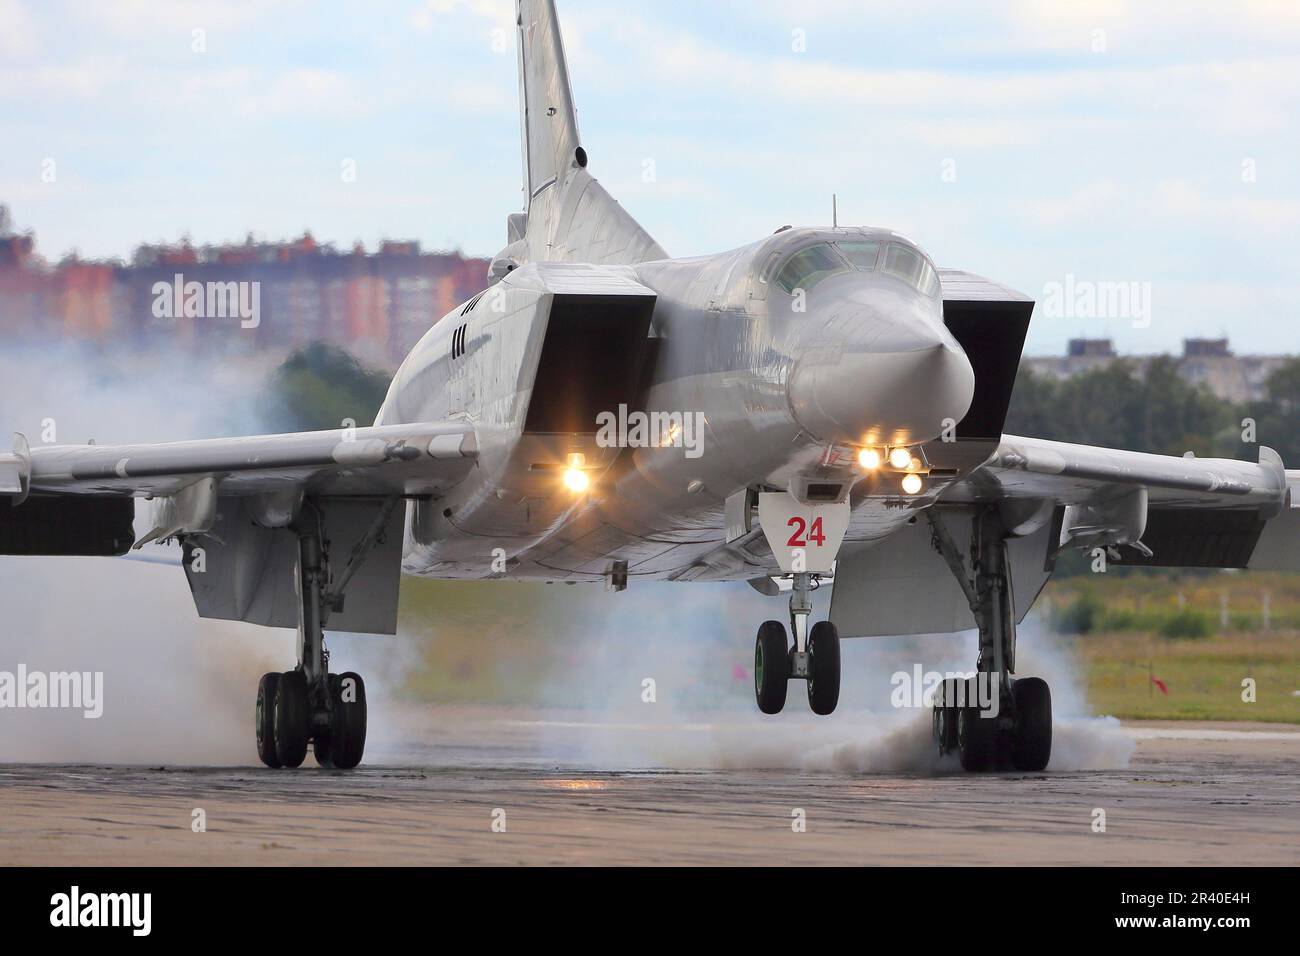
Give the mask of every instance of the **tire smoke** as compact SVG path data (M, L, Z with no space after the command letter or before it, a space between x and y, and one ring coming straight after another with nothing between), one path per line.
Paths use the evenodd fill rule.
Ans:
M839 707L832 717L815 717L808 708L803 681L791 681L784 711L775 717L758 714L753 701L752 674L753 632L764 618L785 620L785 598L763 598L744 585L642 584L621 594L575 595L572 657L581 665L550 672L546 690L547 701L572 713L539 725L546 748L595 769L790 769L863 773L934 773L960 770L955 756L938 757L931 740L931 710L891 707L892 676L921 664L924 671L972 671L978 644L974 633L843 640L842 647L843 682ZM1127 766L1136 744L1114 718L1093 717L1086 703L1081 671L1072 660L1068 646L1029 618L1020 629L1018 674L1045 677L1053 691L1055 729L1051 771L1120 769ZM825 592L816 596L814 619L825 614L829 603ZM654 699L647 701L643 681L654 680Z
M293 659L293 632L198 619L175 546L150 545L130 558L0 557L0 670L13 672L21 662L32 672L103 672L103 716L88 720L78 709L0 709L0 760L67 763L252 763L256 758L251 742L253 703L258 676ZM260 390L260 373L218 367L195 368L191 357L170 362L163 356L109 358L69 347L0 353L0 382L4 382L3 426L23 431L35 446L52 426L56 443L158 441L258 431L252 398ZM137 532L141 529L145 509L137 507Z

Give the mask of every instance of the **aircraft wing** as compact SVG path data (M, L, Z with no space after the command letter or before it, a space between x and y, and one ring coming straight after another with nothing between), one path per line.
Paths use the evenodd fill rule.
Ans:
M1300 570L1300 471L1286 471L1277 453L1261 446L1258 462L1157 455L1005 435L985 462L945 489L927 520L907 524L881 543L845 546L838 562L830 615L843 635L864 636L953 632L976 626L967 598L935 546L939 524L959 550L970 540L975 506L995 504L1006 532L1013 606L1017 622L1023 619L1051 576L1057 556L1066 549L1105 554L1107 562L1139 566Z
M384 426L149 444L113 445L57 445L29 447L22 435L15 436L14 453L0 456L0 494L19 498L38 493L151 497L174 495L198 480L211 479L219 496L248 495L296 489L312 494L333 496L434 494L463 477L474 463L478 449L473 426L460 422Z
M0 499L8 498L11 506L0 507L0 554L121 554L133 543L134 497L152 498L152 528L134 544L176 536L207 533L227 515L239 509L265 528L283 527L296 515L303 498L379 502L436 496L468 475L477 460L477 439L472 426L463 422L438 422L148 444L114 445L55 445L30 447L23 435L15 435L13 453L0 455Z
M1122 549L1123 563L1157 566L1300 569L1300 470L1286 470L1278 454L1262 446L1258 462L1151 454L1005 435L989 460L943 494L942 503L1002 501L1011 515L1053 514L1052 547L1106 547Z
M958 487L976 498L1051 497L1063 503L1075 503L1093 498L1099 489L1120 486L1143 486L1150 490L1151 500L1205 506L1282 505L1287 489L1287 480L1300 481L1300 471L1284 472L1280 458L1268 448L1262 448L1259 463L1236 460L1170 456L1006 435L991 458Z

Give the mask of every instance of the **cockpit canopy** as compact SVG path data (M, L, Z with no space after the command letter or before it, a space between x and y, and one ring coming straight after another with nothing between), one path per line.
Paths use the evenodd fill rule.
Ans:
M792 293L797 288L809 290L823 279L839 273L849 271L849 267L844 258L833 249L830 243L818 243L793 254L777 276L776 282L786 293Z
M807 292L825 278L849 271L870 272L879 271L904 281L926 296L933 298L939 293L940 283L935 269L925 256L913 247L902 242L860 239L843 239L816 243L792 254L782 266L775 279L776 284L790 295L797 287Z

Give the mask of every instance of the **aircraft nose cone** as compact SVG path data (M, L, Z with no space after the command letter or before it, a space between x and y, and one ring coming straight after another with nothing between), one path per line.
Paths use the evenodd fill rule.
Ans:
M806 355L796 363L788 388L794 416L801 426L824 442L908 444L937 438L951 422L961 421L969 408L974 394L974 372L967 357L955 341L927 325L911 330L893 329L862 350Z

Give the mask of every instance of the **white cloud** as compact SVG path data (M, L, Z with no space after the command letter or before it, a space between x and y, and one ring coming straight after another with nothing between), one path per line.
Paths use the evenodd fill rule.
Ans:
M245 30L271 15L292 17L304 12L300 0L241 0L235 3L228 0L168 0L164 4L148 0L112 0L112 2L87 4L83 9L95 23L117 34L136 36L163 34L183 34L187 43L192 30L197 28L230 32Z
M114 55L91 55L80 60L57 63L32 69L24 69L16 66L0 68L0 100L15 103L40 103L48 105L52 101L94 101L108 98L114 86L124 81L129 74L125 57Z
M35 22L20 0L0 0L0 24L4 25L0 32L0 55L16 57L23 56L31 56L39 52L38 33Z
M440 21L466 12L475 17L488 20L506 29L511 28L514 18L514 8L512 0L425 0L412 10L408 18L410 23L419 31L428 32Z
M265 88L250 93L243 105L248 111L271 116L288 116L298 118L312 116L355 118L370 113L376 104L366 96L356 78L340 71L314 67L297 67L275 76Z
M1255 230L1272 233L1288 232L1300 226L1300 200L1259 194L1261 187L1256 184L1240 184L1240 195L1211 195L1203 185L1186 180L1166 180L1156 184L1152 206L1156 212L1181 221L1192 221L1203 227L1238 233Z
M1085 223L1094 222L1108 209L1113 212L1126 210L1128 201L1127 189L1112 181L1097 181L1086 185L1064 196L1027 199L1015 203L1027 220L1037 227L1050 228L1076 228Z

